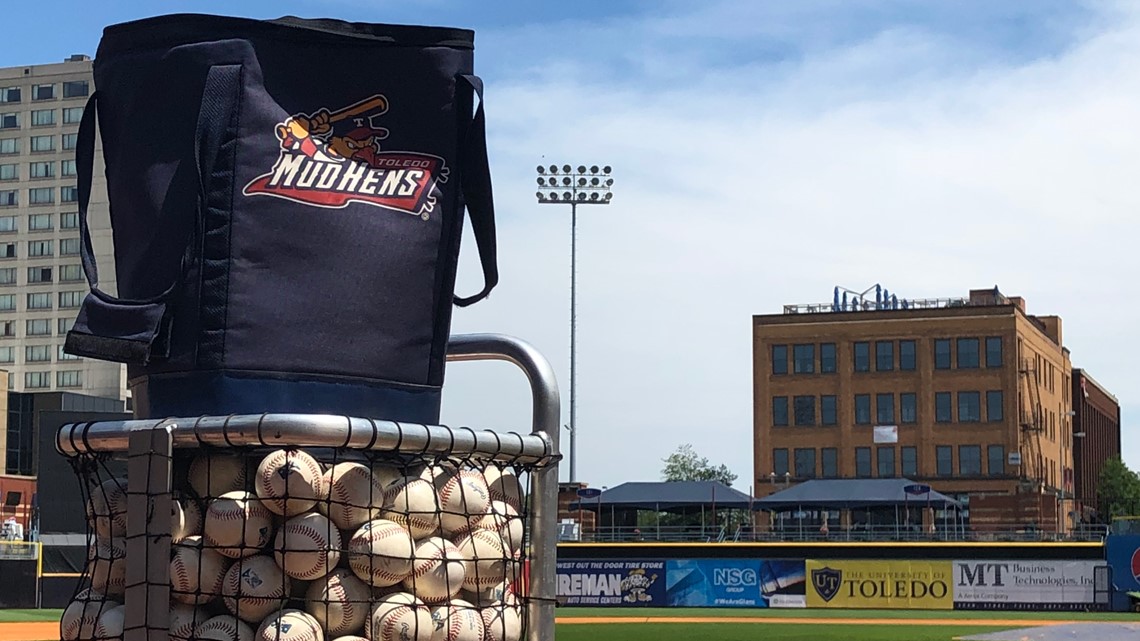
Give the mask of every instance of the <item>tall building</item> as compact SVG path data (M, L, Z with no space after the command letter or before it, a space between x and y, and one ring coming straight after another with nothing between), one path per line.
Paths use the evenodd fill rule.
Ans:
M987 508L974 521L1007 519L1028 520L1043 526L1062 525L1058 516L1071 510L1074 474L1070 352L1064 347L1060 317L1028 315L1023 299L1003 296L997 289L971 291L968 298L902 301L881 295L878 301L837 295L831 304L785 306L783 313L753 317L754 403L754 473L756 496L768 496L789 484L813 478L862 478L903 477L927 484L976 508Z
M127 398L124 365L75 357L62 352L65 337L89 288L81 264L75 148L83 109L93 87L92 60L77 54L62 63L0 68L0 368L11 372L8 390L29 392L59 390L118 399ZM100 285L106 292L115 293L113 251L101 151L97 146L92 195L88 216L95 256L100 266Z
M1082 369L1074 369L1072 382L1073 386L1074 435L1075 493L1082 506L1091 512L1084 516L1091 519L1100 506L1097 497L1097 491L1101 470L1108 459L1121 456L1121 436L1120 407L1117 399Z

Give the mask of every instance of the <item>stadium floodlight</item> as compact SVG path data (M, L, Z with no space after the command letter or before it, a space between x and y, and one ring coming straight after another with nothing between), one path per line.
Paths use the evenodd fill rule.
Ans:
M536 200L541 204L569 204L571 209L571 308L570 317L569 450L568 462L570 482L576 482L576 438L577 434L576 415L576 245L577 205L606 205L611 203L613 179L610 175L612 171L612 166L580 165L575 168L567 163L561 167L552 164L548 166L538 165L537 170L537 183L539 187Z

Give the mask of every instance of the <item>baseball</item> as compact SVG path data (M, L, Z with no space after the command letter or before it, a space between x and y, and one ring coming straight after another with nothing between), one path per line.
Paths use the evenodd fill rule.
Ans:
M412 574L403 580L403 586L427 604L438 604L446 601L457 594L462 588L464 581L466 559L457 547L449 541L440 537L430 537L419 542L416 548Z
M361 631L369 612L371 597L370 589L349 569L337 568L327 576L311 584L305 595L306 609L319 623L329 636L340 636L352 634Z
M505 542L501 536L488 530L476 529L456 540L456 546L465 557L465 574L463 586L466 590L481 591L507 581L514 581L514 573L517 569Z
M99 640L121 639L123 635L124 620L125 612L125 605L118 605L104 610L98 618L94 631L94 639Z
M335 638L331 641L371 641L371 640L361 636L351 635L346 635L339 637Z
M317 620L309 614L303 611L295 609L285 609L278 613L273 613L262 622L257 631L255 641L324 641L324 634Z
M305 581L311 581L324 576L333 570L340 560L341 538L340 532L326 516L313 512L309 512L292 518L285 522L277 533L274 544L274 557L278 565L290 577Z
M516 510L508 503L497 500L492 500L486 514L473 522L473 527L488 530L499 534L507 544L510 552L520 552L523 543L524 525Z
M353 462L343 462L335 465L325 472L323 479L324 488L328 490L327 501L323 500L319 502L319 509L339 528L345 530L354 530L366 522L379 517L384 498L384 486L383 479L375 474L364 465Z
M260 622L271 613L284 605L291 591L290 580L275 563L272 557L265 555L260 555L237 560L230 568L226 575L222 590L224 603L230 612L242 620L253 623Z
M436 607L431 610L431 615L434 625L432 641L483 641L485 628L481 611L468 602L460 599L454 599L447 605Z
M204 621L194 630L193 637L199 641L254 641L254 632L248 624L230 615L218 615Z
M91 639L94 635L102 614L120 605L118 602L110 601L94 600L97 595L88 593L88 601L78 597L69 604L62 615L60 623L60 633L62 641L76 641L80 639Z
M194 635L195 628L209 619L207 611L202 608L182 603L172 603L171 608L169 626L169 638L178 641L189 641Z
M279 449L266 456L257 467L255 488L258 496L269 510L279 515L294 516L312 509L318 500L322 498L323 480L323 472L318 462L310 455L300 450L292 449Z
M171 542L176 543L190 536L201 534L203 516L197 501L192 499L174 496L171 500L172 515L171 532Z
M511 604L517 604L518 602L510 583L506 581L478 591L463 589L463 595L478 607L484 607L498 604L504 602Z
M97 537L103 540L108 540L114 537L121 537L126 535L127 514L127 478L112 478L91 489L91 494L88 508L93 521Z
M92 589L96 592L110 596L119 596L125 593L126 556L125 539L116 537L106 541L97 541L94 550L94 558L89 561Z
M385 587L398 584L411 573L414 553L414 540L407 530L399 524L389 520L378 519L366 523L354 533L347 546L349 566L356 575L367 583L375 587Z
M172 554L170 569L170 578L171 598L183 604L206 604L222 593L221 589L230 561L214 549L203 546L203 540L200 535L188 536L180 542L171 546Z
M366 623L366 636L373 641L431 641L434 629L430 611L419 598L407 593L395 593L387 597L374 607Z
M206 541L220 553L231 558L239 558L256 554L270 542L273 530L272 515L269 511L253 494L243 491L226 492L210 503L206 512L203 530Z
M434 485L420 477L407 476L398 478L385 486L383 494L384 506L383 518L400 524L406 527L414 539L419 539L436 533L440 526L437 495Z
M200 499L214 499L227 493L245 489L247 480L247 463L241 456L228 453L214 453L210 454L201 454L194 458L188 470L188 483Z
M473 515L482 515L486 513L490 502L488 486L482 474L473 470L446 470L436 477L435 483L437 488L441 513L439 517L442 531L446 534L450 535L470 527Z
M377 481L381 487L385 487L392 482L404 475L399 469L393 466L384 464L373 464L371 468L372 475Z
M499 604L482 608L481 615L484 624L485 636L485 641L520 641L522 634L522 618L520 609L517 605Z
M525 494L522 484L514 470L510 468L501 469L494 465L489 465L484 471L484 475L488 488L491 500L505 502L516 510L521 513Z

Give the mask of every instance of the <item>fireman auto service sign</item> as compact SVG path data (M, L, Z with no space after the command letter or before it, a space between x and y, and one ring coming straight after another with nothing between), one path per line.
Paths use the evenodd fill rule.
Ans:
M605 560L568 560L557 562L557 599L565 605L600 606L665 606L665 561Z

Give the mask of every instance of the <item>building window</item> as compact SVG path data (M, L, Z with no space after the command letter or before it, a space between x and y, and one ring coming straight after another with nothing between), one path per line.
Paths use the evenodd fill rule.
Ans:
M19 120L19 113L0 113L0 129L15 129L20 127Z
M902 393L899 395L900 405L900 421L904 424L912 424L917 422L917 397L915 393Z
M857 394L854 399L855 419L855 424L871 424L871 402L869 394Z
M48 152L55 151L54 136L48 135L41 135L39 136L32 136L30 140L30 148L32 152Z
M820 371L823 373L835 373L837 370L837 352L835 343L824 343L820 345Z
M51 362L51 346L47 345L38 345L36 346L27 346L25 349L25 358L26 362Z
M78 134L74 133L66 133L61 135L62 148L65 150L74 150L77 146L77 140Z
M57 360L62 361L76 361L81 360L81 357L72 354L66 353L64 345L58 345L57 356ZM65 332L61 332L62 335Z
M18 164L4 164L0 166L0 180L9 181L19 180Z
M54 84L40 84L32 86L32 97L33 101L55 99L55 88Z
M32 124L33 127L44 126L50 126L55 125L55 111L50 109L45 110L34 110L31 112Z
M977 445L959 445L959 475L966 477L974 477L981 476L981 448Z
M952 422L952 409L951 394L948 392L936 392L935 397L936 422L943 423Z
M63 203L69 203L78 202L78 189L74 186L64 186L60 188L61 197L60 202Z
M29 203L33 205L42 204L50 204L54 202L54 196L53 189L49 187L44 188L33 188L28 190L29 194Z
M74 264L60 266L59 278L60 282L75 282L83 280L84 276L81 265Z
M49 283L53 282L52 275L53 267L29 267L27 273L27 279L29 284L44 283Z
M0 295L0 311L16 311L16 298L14 294L7 294L3 295Z
M51 323L50 319L30 319L26 321L26 335L31 336L51 336Z
M918 475L917 460L917 448L912 446L905 446L901 448L901 470L902 476L910 478Z
M53 256L54 248L54 244L52 240L44 240L40 241L28 241L28 257L48 257Z
M15 337L15 321L5 321L0 323L0 336L7 337Z
M786 345L774 345L771 347L772 359L772 374L779 375L787 374L788 370L788 351Z
M0 206L18 206L18 190L0 190Z
M50 372L25 372L25 389L39 389L50 388Z
M61 160L61 177L73 177L77 176L77 169L75 160L68 159L68 160Z
M15 357L15 351L13 347L9 346L5 347L0 347L0 363L5 363L7 364L15 362L14 355Z
M1000 337L987 337L985 345L986 347L986 368L998 368L1002 366L1003 355L1002 342L1002 338Z
M65 238L60 240L60 256L75 255L80 255L80 238Z
M878 341L875 343L876 363L876 371L890 371L894 369L894 345L892 341Z
M825 395L820 397L821 420L821 424L825 426L837 425L837 397L833 395Z
M980 392L974 391L960 391L957 396L958 406L958 422L978 422L981 420L980 397Z
M0 103L17 103L21 102L21 87L7 87L5 88L0 88Z
M1005 449L1003 445L989 445L987 450L988 462L988 472L990 476L1004 476L1005 472Z
M79 124L81 121L84 108L82 107L71 107L63 109L63 124Z
M822 448L821 452L822 478L838 478L838 452L837 448Z
M797 344L793 348L794 373L799 374L803 374L814 373L815 355L815 344Z
M951 343L950 339L936 339L934 345L935 369L951 369Z
M9 233L18 231L18 220L16 216L2 216L0 219L0 233Z
M789 423L788 400L788 396L776 396L772 398L772 418L774 426L787 426Z
M60 214L60 229L78 229L78 212L69 212Z
M0 269L0 285L14 285L17 281L17 269L13 267L14 268L6 268Z
M991 422L999 422L1004 420L1003 403L1003 392L1000 390L990 390L986 392L987 420Z
M0 259L9 259L17 257L17 243L4 243L0 245Z
M815 396L796 396L793 401L794 417L795 426L811 426L815 425Z
M19 139L13 138L9 138L7 139L0 139L0 155L10 155L19 153Z
M54 162L48 161L46 162L36 162L30 163L30 177L36 179L53 178L55 174L54 169Z
M26 296L26 302L28 310L35 309L52 309L52 294L49 292L42 292L40 293L28 293Z
M916 369L916 342L913 340L903 340L899 342L899 370L911 371Z
M33 214L28 216L28 226L30 231L48 231L53 229L53 214Z
M878 477L883 478L894 478L896 475L895 449L893 447L881 446L877 448Z
M959 338L956 343L957 351L957 367L960 369L971 369L978 368L980 363L979 342L979 338Z
M69 98L84 97L89 94L89 88L88 81L84 80L78 80L74 81L65 81L63 84L63 98Z
M951 446L936 446L937 476L948 477L953 475L953 452Z
M857 342L853 344L854 367L854 371L859 372L866 372L870 371L870 344L867 342Z
M85 294L81 291L66 291L58 293L58 308L63 309L78 308L83 300Z
M815 478L816 474L816 450L813 448L796 448L794 451L795 475L798 478Z
M57 386L61 388L78 387L82 387L82 372L79 370L69 370L67 371L61 371L57 372Z
M867 478L871 477L871 447L857 447L855 450L856 476L860 478Z
M894 398L894 394L876 394L876 420L878 425L892 425L895 423Z
M773 450L773 470L778 477L783 477L788 475L789 467L788 450L785 448L777 448Z
M73 324L73 319L69 318L58 318L57 323L58 334L62 336L66 335L71 328Z

